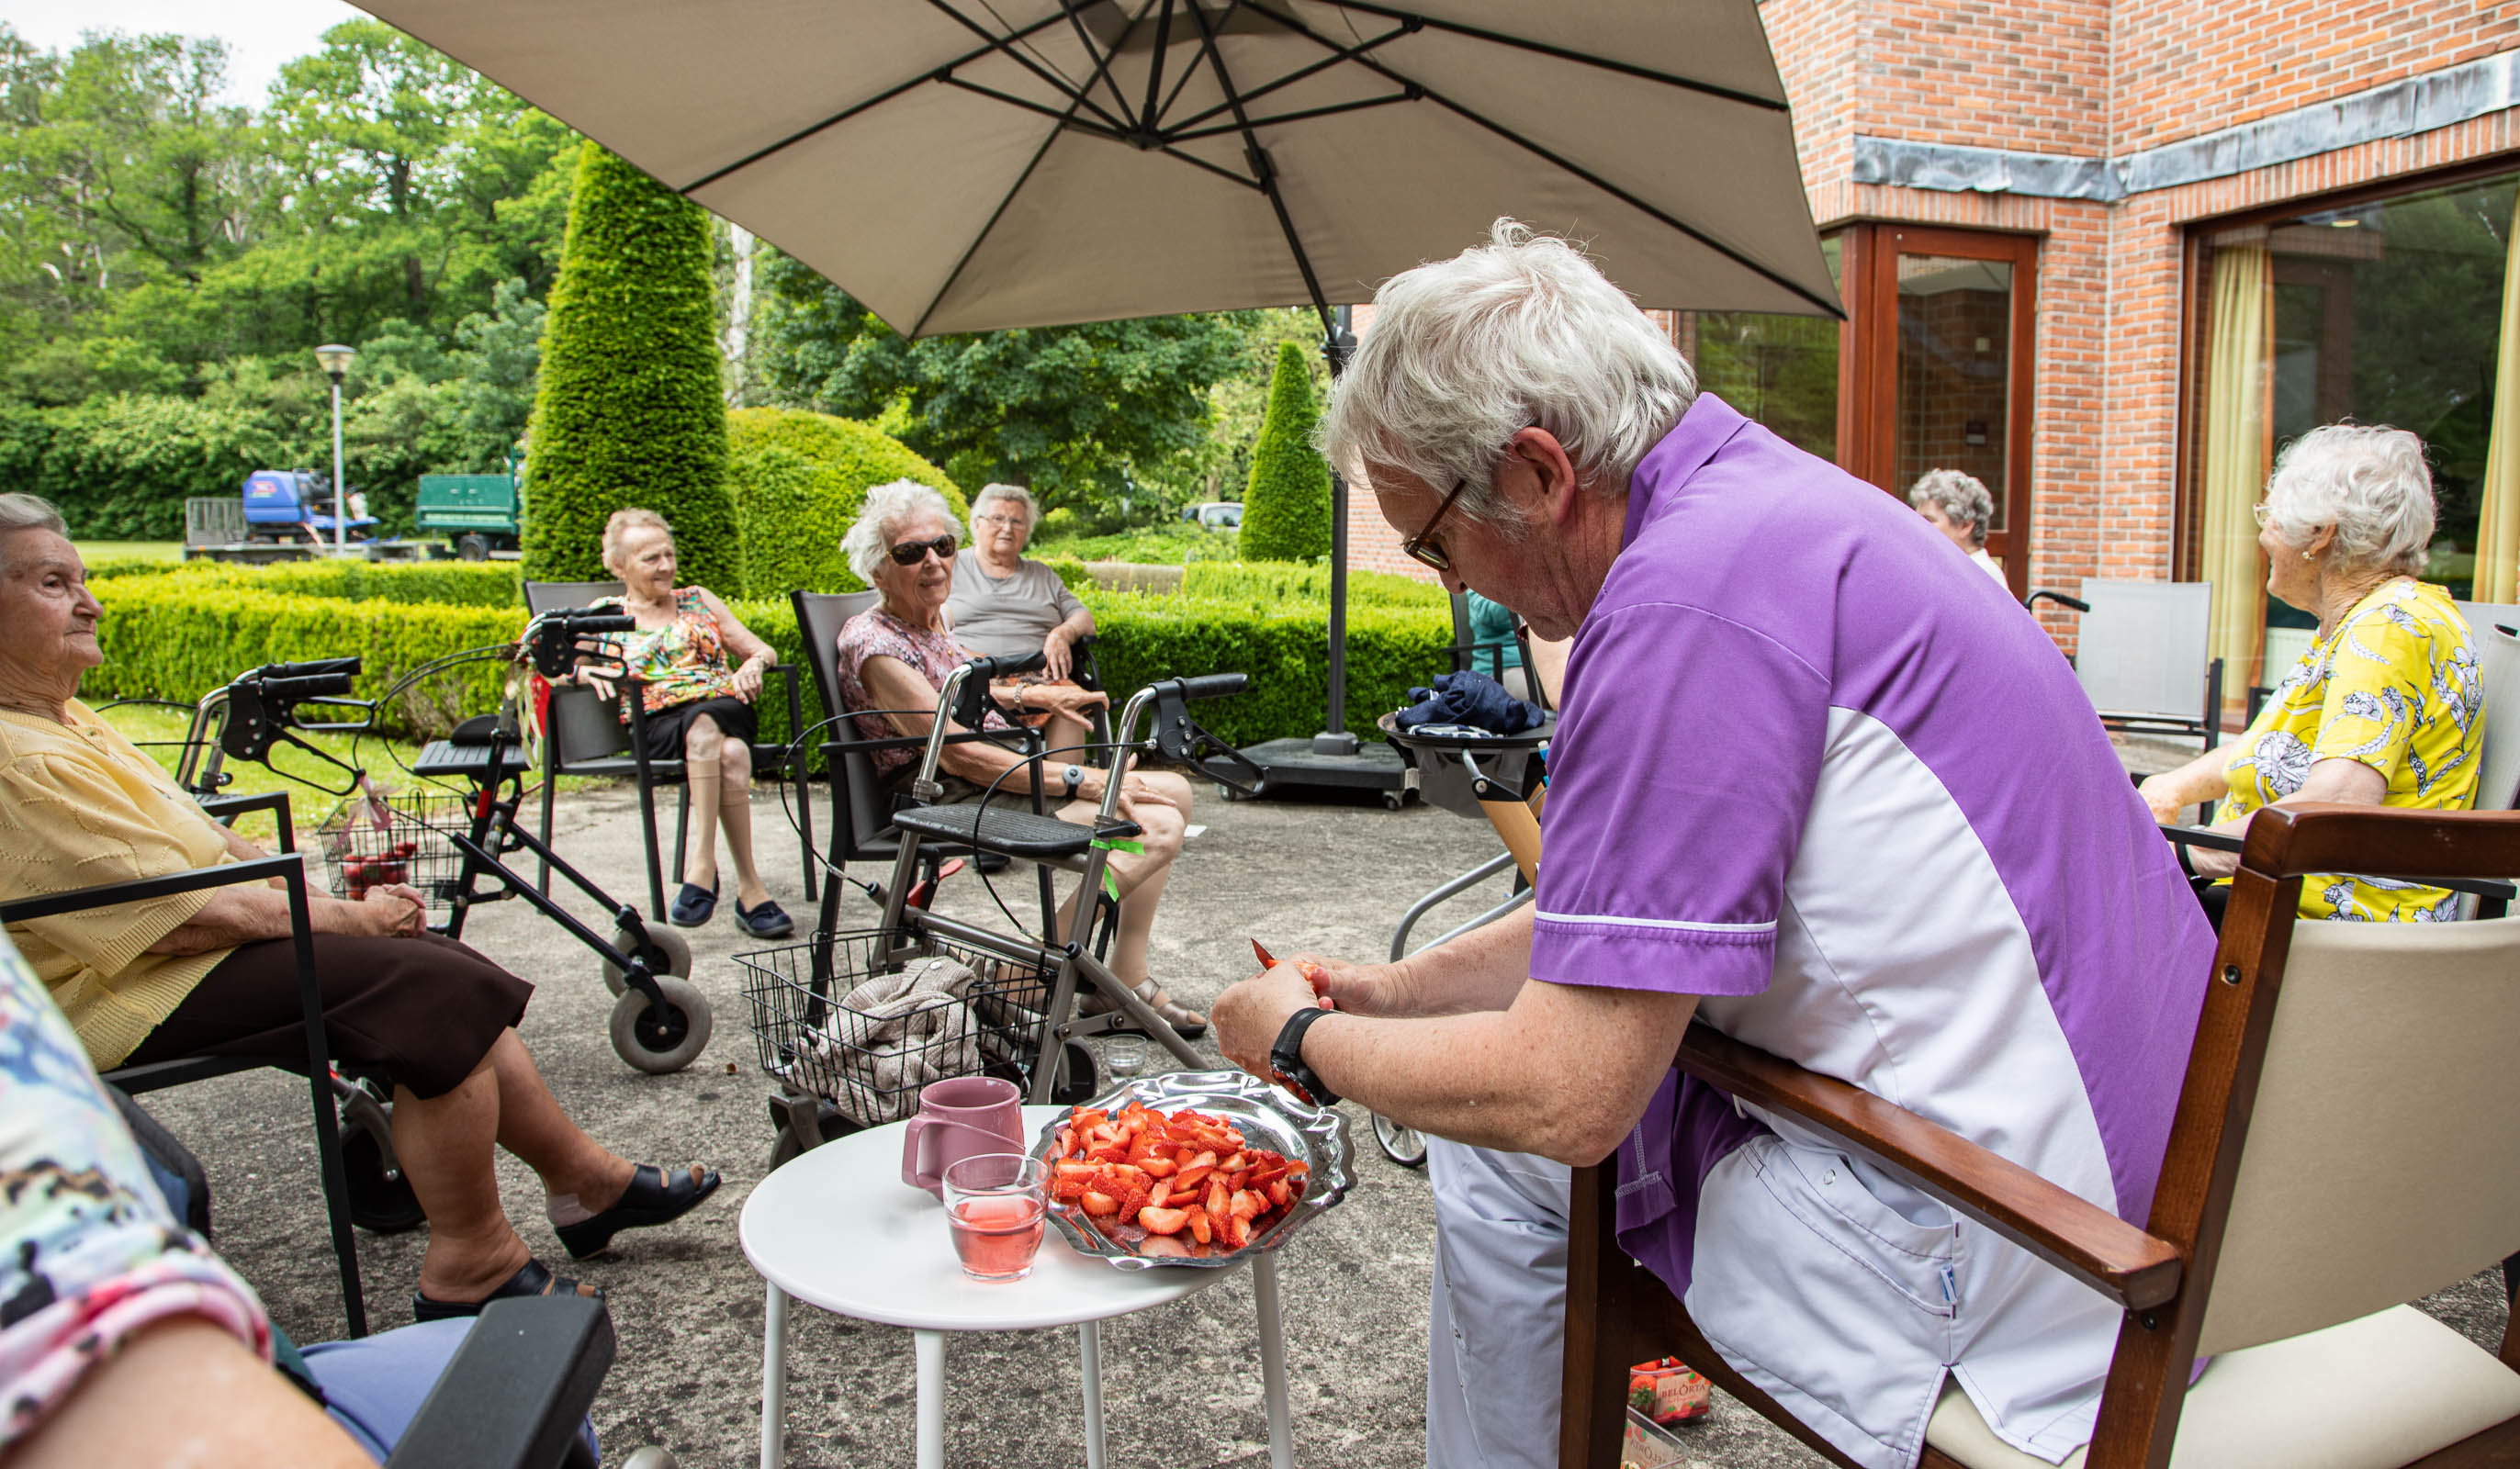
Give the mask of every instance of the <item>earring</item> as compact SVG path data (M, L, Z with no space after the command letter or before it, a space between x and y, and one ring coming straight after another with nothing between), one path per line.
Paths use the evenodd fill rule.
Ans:
M2302 558L2306 560L2315 560L2315 552L2306 550L2302 553Z

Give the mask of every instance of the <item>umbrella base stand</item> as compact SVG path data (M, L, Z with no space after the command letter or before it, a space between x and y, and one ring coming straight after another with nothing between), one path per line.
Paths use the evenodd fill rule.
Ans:
M1355 743L1352 752L1326 751L1319 746L1328 742L1323 736L1273 739L1243 749L1239 752L1262 770L1261 794L1268 796L1295 796L1326 789L1361 789L1378 791L1387 809L1398 811L1418 784L1418 773L1387 744L1379 742ZM1210 775L1239 779L1245 775L1229 762L1218 760L1204 767Z

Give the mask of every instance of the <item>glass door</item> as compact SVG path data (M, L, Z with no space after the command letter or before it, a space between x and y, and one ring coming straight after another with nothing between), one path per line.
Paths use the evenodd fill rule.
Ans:
M1843 462L1851 470L1898 496L1930 468L1965 471L1986 485L1995 503L1986 545L2017 595L2028 589L2032 379L2037 241L2029 237L1883 224L1869 227L1864 247L1851 324L1853 371Z

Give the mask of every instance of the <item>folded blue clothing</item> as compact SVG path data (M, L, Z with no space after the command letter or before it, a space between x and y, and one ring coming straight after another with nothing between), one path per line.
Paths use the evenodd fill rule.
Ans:
M1395 724L1404 731L1430 724L1467 725L1502 734L1514 734L1540 727L1546 716L1534 703L1513 697L1499 682L1484 674L1472 671L1438 675L1431 688L1413 688L1409 693L1415 704L1395 715Z

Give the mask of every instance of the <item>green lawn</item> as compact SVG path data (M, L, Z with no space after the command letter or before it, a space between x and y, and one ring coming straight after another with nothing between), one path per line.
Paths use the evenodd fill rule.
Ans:
M74 544L83 560L94 561L110 558L134 557L174 561L182 559L183 546L180 542L82 541Z
M276 745L272 758L282 770L251 761L228 761L222 770L234 778L224 789L227 794L257 794L281 788L288 791L295 826L311 832L334 808L338 796L280 771L296 771L338 790L349 778L297 749ZM103 711L105 719L173 775L178 767L190 717L174 709L152 705L126 705ZM358 740L354 755L352 735L303 734L311 745L348 763L366 762L380 784L400 785L401 764L417 757L419 744L371 735ZM268 813L252 813L242 821L241 829L256 840L269 838L274 822Z

